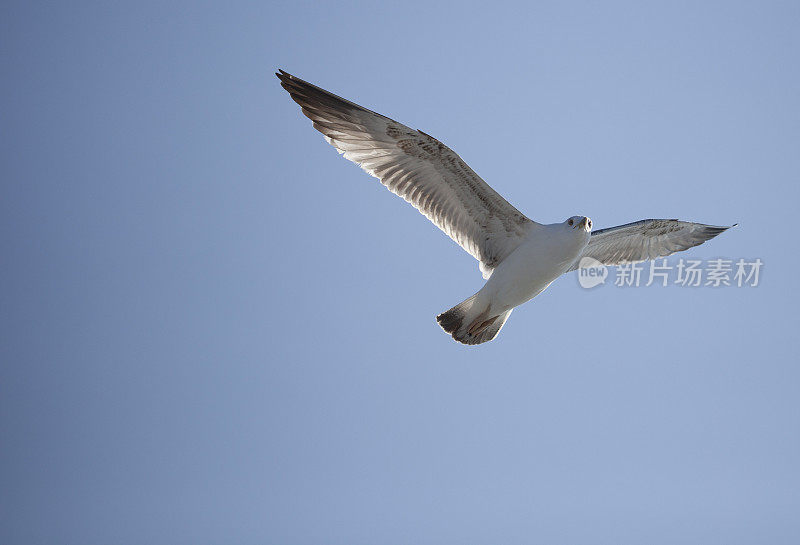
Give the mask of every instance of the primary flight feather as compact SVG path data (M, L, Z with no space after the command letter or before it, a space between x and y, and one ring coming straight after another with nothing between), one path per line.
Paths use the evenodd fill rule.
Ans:
M465 344L479 344L493 339L499 332L513 308L535 297L560 275L576 268L582 257L591 257L607 265L649 260L693 247L716 236L728 228L673 220L646 220L593 232L591 219L577 215L557 224L540 224L526 217L489 186L453 151L433 137L342 98L281 70L276 74L283 86L325 139L349 160L359 165L393 192L409 202L465 250L477 259L486 283L475 295L437 317L439 324L456 340Z

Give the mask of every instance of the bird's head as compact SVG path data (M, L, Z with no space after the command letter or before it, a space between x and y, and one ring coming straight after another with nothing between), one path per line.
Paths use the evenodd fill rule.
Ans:
M573 216L564 221L564 225L568 228L573 230L577 230L579 229L588 233L590 233L592 229L592 223L591 219L585 216Z

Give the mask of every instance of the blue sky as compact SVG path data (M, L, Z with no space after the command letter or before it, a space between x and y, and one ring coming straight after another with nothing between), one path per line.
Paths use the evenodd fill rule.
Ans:
M0 10L0 151L3 185L0 213L2 304L0 336L0 538L5 543L338 543L790 544L800 540L800 438L797 218L800 169L800 8L792 2L566 3L233 3L137 3L53 5L6 2ZM328 147L273 77L279 67L443 140L513 204L537 221L555 222L580 213L602 228L653 216L740 226L685 255L698 259L761 259L765 265L757 288L581 288L573 273L515 312L496 341L473 349L456 344L441 332L433 317L476 291L482 283L475 261L407 205Z

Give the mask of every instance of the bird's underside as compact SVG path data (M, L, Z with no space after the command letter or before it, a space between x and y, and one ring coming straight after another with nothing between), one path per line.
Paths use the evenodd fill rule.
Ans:
M281 70L276 74L283 86L325 139L349 160L357 164L392 191L410 203L466 251L477 259L486 282L484 289L491 284L494 271L532 237L551 248L542 233L568 223L544 225L527 218L487 184L453 151L433 137L332 94ZM548 272L575 270L582 257L591 257L608 266L650 260L694 247L714 237L729 228L675 220L649 219L592 232L570 263L556 263ZM477 294L437 317L437 321L455 340L467 344L480 344L496 337L512 310L477 298ZM552 249L562 259L571 259L571 253ZM495 286L501 292L512 292L515 286ZM547 254L540 254L537 262L547 260ZM486 307L473 308L478 302ZM518 276L511 275L515 282L520 281Z

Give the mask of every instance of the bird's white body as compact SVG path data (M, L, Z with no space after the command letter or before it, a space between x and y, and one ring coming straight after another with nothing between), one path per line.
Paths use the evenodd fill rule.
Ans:
M466 344L478 344L497 335L513 309L538 295L556 279L570 269L589 243L591 231L591 220L584 216L574 216L562 223L546 225L535 223L528 226L518 246L494 268L483 288L470 298L437 317L441 326L458 340Z
M590 228L575 219L575 227L569 226L567 222L547 225L535 224L530 226L524 241L504 260L495 268L491 276L477 295L476 307L488 303L490 316L499 315L530 300L548 287L550 283L569 270L590 240Z

